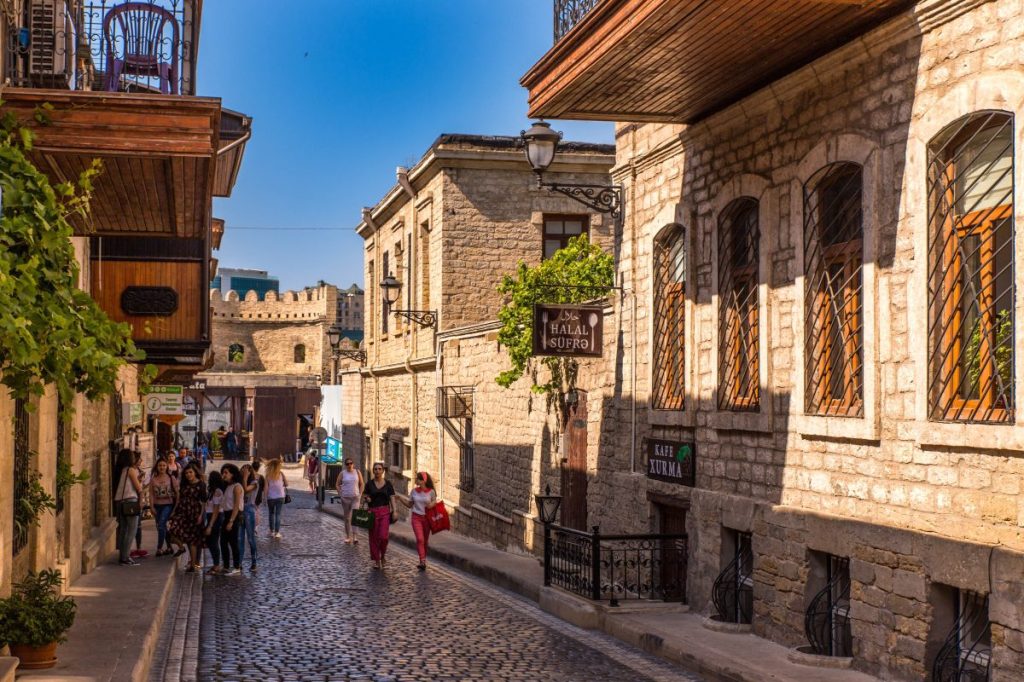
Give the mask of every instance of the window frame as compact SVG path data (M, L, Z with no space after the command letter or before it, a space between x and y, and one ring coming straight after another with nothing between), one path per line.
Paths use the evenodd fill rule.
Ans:
M299 343L294 346L293 351L293 362L297 364L304 364L306 361L306 348L305 344Z
M589 242L591 239L591 215L586 213L577 214L555 213L546 213L542 215L541 228L541 246L540 253L542 261L551 258L546 253L548 240L558 240L562 243L556 251L563 249L568 245L568 241L580 235L567 235L563 233L559 235L555 234L549 235L548 228L548 223L556 221L580 220L582 225L580 234L586 235Z
M730 201L718 215L718 248L717 252L718 276L718 361L718 410L755 413L761 407L761 316L760 285L761 263L760 200L750 196L741 196ZM751 257L741 266L736 260L736 253L731 246L741 239L736 233L740 219L747 216L753 212L753 236L742 237ZM754 343L743 349L744 332L753 332ZM746 364L747 385L745 392L740 385L742 364ZM740 303L734 295L736 291L745 287L747 292ZM746 326L741 322L746 317Z

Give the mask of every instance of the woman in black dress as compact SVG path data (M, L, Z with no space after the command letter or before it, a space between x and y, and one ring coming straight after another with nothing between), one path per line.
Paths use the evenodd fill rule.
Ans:
M206 490L201 475L196 467L190 465L184 469L179 492L178 502L167 524L168 532L177 542L189 546L189 565L186 572L194 572L201 567L201 547L205 532L204 521Z

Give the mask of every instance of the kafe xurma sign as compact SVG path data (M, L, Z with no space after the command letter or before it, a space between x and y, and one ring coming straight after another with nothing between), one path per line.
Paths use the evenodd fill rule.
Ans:
M557 304L536 304L534 310L533 356L581 356L600 357L602 352L603 312L601 307Z
M647 468L647 477L653 479L692 487L695 486L695 444L660 440L648 439L647 444L648 461Z

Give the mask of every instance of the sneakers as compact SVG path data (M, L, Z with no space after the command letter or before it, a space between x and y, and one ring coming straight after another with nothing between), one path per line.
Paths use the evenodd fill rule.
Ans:
M120 561L119 564L125 566L138 566L140 563L130 558L129 559Z
M225 574L225 575L232 576L238 576L242 574L241 569L239 568L235 568L228 570Z
M130 551L130 558L140 558L145 557L149 554L147 550L139 549Z
M282 537L280 531L278 531L273 533L272 532L271 536L276 539L280 539Z

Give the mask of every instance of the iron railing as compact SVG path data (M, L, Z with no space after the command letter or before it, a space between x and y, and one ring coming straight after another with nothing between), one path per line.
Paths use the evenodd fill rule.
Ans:
M544 566L545 585L558 587L585 598L597 601L608 600L613 607L621 600L656 600L686 602L687 534L601 535L597 526L589 533L552 524L545 527Z
M720 378L719 409L757 411L759 404L759 314L758 295L759 273L759 240L758 201L749 197L743 197L730 203L722 213L718 225L719 291L719 368Z
M937 655L932 667L932 682L987 682L990 678L991 648L991 626L988 615L988 596L958 590L954 625Z
M28 546L31 524L24 521L26 515L20 511L29 492L32 481L30 442L30 419L25 400L17 399L15 403L14 435L13 500L14 518L21 521L14 524L13 543L13 554L17 555Z
M746 624L750 624L752 620L753 602L753 582L752 578L753 558L751 537L748 533L737 534L734 557L716 579L713 586L712 599L719 620L723 622Z
M850 595L851 587L848 559L829 555L825 557L826 584L813 598L805 614L805 633L813 653L821 656L848 657L852 655L852 634L849 621Z
M196 0L135 0L131 4L144 11L149 7L152 13L168 17L167 21L151 30L149 34L127 38L120 22L107 20L112 10L128 4L127 0L25 0L23 12L3 17L6 50L3 56L3 79L13 87L72 89L101 91L106 90L194 95L196 91L196 60L200 19ZM144 51L143 60L136 59L136 68L127 67L116 82L107 82L114 61L125 59L126 45L131 42L134 52ZM151 69L137 68L144 61L152 61Z
M929 340L930 354L929 393L931 418L939 421L1014 422L1014 297L1014 115L1003 112L982 112L957 120L932 140L929 150Z
M437 402L436 417L447 419L464 419L473 416L474 386L442 386L437 389Z
M805 304L805 407L806 413L856 417L863 414L863 248L862 169L856 164L840 162L822 168L805 184L804 192Z
M554 41L557 42L587 15L593 9L599 4L602 0L554 0Z

